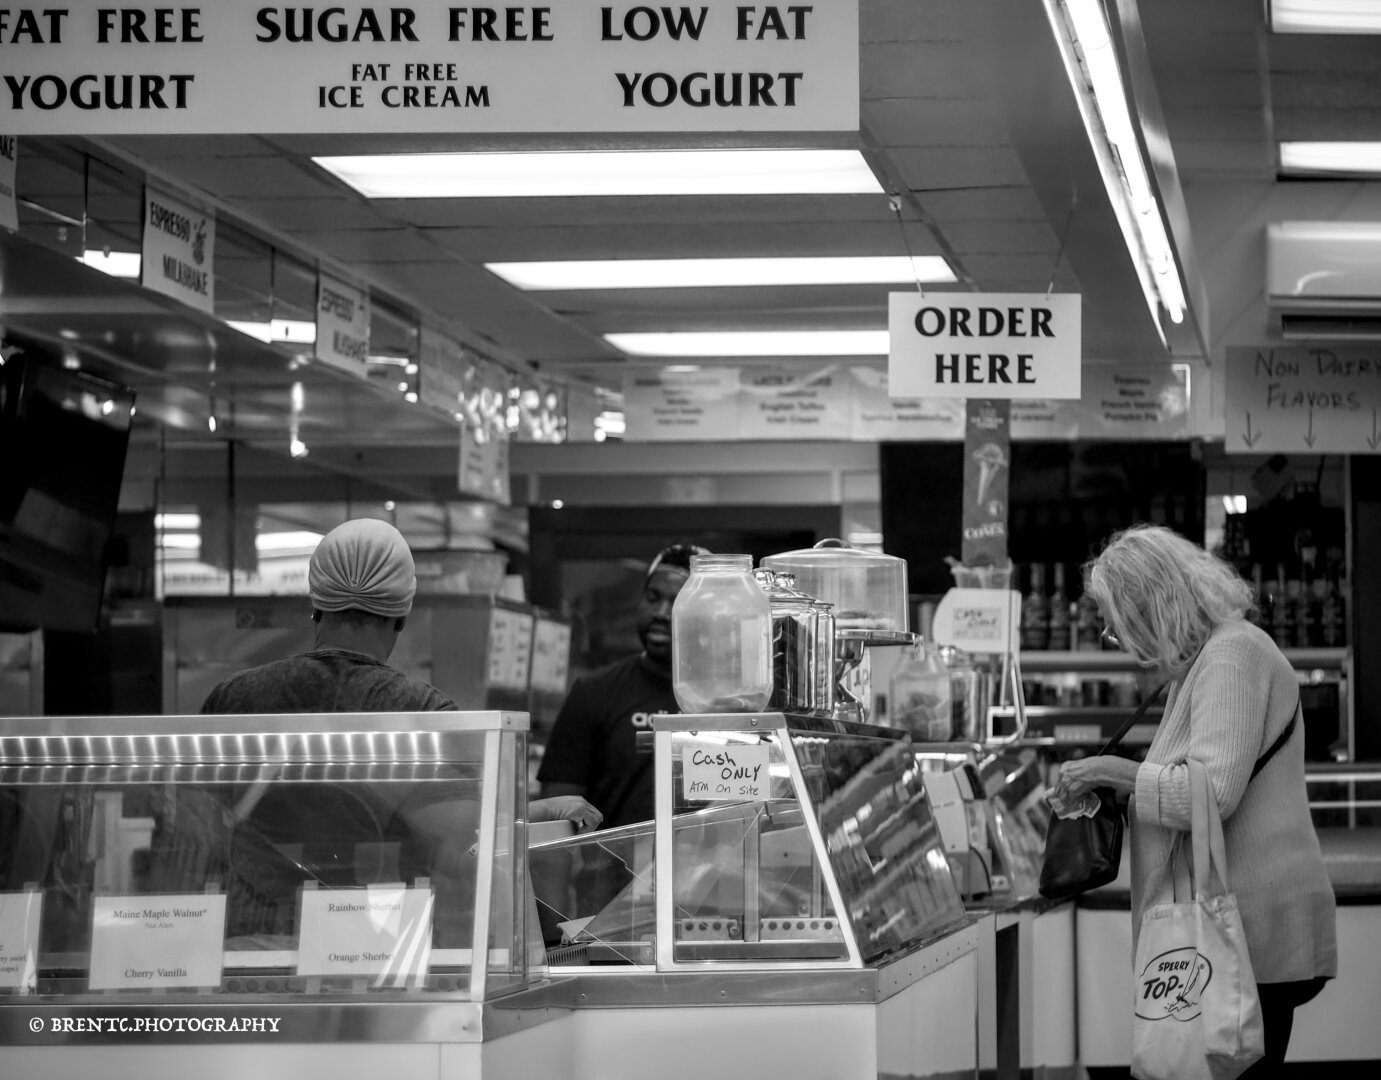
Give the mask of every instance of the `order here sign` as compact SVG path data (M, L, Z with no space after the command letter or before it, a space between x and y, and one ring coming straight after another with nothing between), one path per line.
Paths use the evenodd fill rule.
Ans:
M987 398L992 399L1079 399L1081 395L1081 297L1077 294L1000 294L904 292L889 295L889 394L893 397Z

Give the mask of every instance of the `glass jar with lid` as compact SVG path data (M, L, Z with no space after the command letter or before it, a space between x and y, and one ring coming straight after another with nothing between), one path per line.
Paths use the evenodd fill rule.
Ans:
M672 607L672 691L684 713L748 712L765 709L772 692L771 609L769 599L752 576L752 560L750 555L692 555L689 576Z

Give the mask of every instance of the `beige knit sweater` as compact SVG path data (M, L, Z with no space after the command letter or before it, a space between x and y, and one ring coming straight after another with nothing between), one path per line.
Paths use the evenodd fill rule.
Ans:
M1255 779L1249 779L1256 760L1267 751L1295 714L1299 689L1293 668L1267 634L1244 620L1221 626L1210 638L1183 678L1171 686L1163 718L1137 775L1131 818L1132 911L1134 948L1143 913L1165 871L1175 831L1191 827L1187 759L1204 761L1223 819L1230 889L1236 894L1257 982L1287 982L1337 974L1334 897L1308 807L1305 782L1302 721Z

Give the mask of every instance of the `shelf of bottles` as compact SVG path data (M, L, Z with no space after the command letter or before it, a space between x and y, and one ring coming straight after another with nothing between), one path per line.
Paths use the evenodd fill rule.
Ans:
M1019 568L1024 588L1020 630L1022 667L1028 723L1025 744L1088 749L1113 733L1134 706L1158 685L1159 679L1127 654L1102 641L1103 624L1096 605L1064 564L1034 564ZM1338 691L1321 706L1336 711L1346 707L1340 684L1347 682L1349 655L1346 632L1346 594L1340 575L1324 575L1311 579L1308 588L1285 577L1283 566L1277 579L1258 584L1259 607L1252 619L1272 636L1297 671L1301 684L1328 692L1328 683ZM1128 734L1129 746L1148 743L1161 712L1153 706L1142 725ZM997 737L1014 730L1009 710L992 710L991 729ZM1071 600L1068 590L1073 580L1080 594Z

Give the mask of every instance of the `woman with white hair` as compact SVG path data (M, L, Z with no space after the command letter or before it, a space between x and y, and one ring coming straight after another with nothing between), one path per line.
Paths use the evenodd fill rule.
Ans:
M1109 639L1170 683L1163 718L1141 764L1111 755L1093 756L1063 765L1054 796L1072 799L1095 787L1108 787L1129 798L1134 948L1149 888L1166 871L1176 833L1191 828L1189 759L1204 762L1223 821L1229 878L1236 895L1261 999L1267 1056L1242 1075L1243 1080L1275 1075L1288 1045L1295 1007L1313 998L1337 969L1334 898L1309 810L1305 785L1303 728L1295 670L1269 636L1245 618L1256 604L1251 588L1227 563L1165 527L1140 525L1117 534L1084 569L1085 588L1097 603Z

